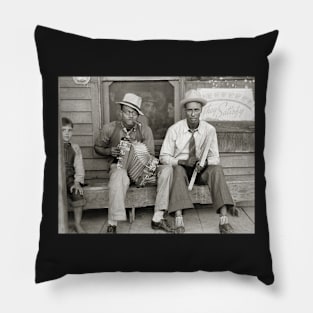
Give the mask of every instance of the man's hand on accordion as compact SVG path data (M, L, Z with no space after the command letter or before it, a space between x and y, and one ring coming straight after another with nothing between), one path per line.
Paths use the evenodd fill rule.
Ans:
M120 149L118 145L117 147L111 147L111 155L115 158L119 157L120 153Z

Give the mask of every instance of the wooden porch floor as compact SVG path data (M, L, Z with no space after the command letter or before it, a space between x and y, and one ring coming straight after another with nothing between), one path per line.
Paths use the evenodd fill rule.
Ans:
M184 215L185 233L196 234L206 233L213 234L218 234L219 232L218 225L219 217L211 206L207 205L195 205L195 209L189 209L184 211ZM134 222L130 223L127 221L118 223L117 233L124 234L167 234L160 230L153 230L151 227L151 221L153 214L153 207L136 208L136 218ZM108 219L107 209L98 209L94 210L87 210L83 212L82 225L87 232L91 234L106 234L107 223ZM243 233L254 233L254 220L254 207L245 207L241 209L240 217L234 217L229 215L229 219L230 223L234 229L234 232L238 234ZM73 226L73 212L69 212L69 233L75 233ZM167 220L174 226L174 219L168 215Z

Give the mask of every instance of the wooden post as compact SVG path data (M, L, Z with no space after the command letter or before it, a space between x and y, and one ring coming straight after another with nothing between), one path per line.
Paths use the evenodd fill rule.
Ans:
M59 123L58 128L59 128L58 132L59 136L58 141L58 232L63 234L68 232L68 211L67 204L66 183L65 179L64 156L64 149L63 145L62 130L61 131L62 126L60 110L60 102L59 104L59 119L58 117Z

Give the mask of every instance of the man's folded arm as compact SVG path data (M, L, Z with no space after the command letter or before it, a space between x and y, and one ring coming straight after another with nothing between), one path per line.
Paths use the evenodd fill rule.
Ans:
M110 156L111 154L111 147L105 148L102 146L95 144L94 149L97 154L104 156Z
M112 155L110 143L110 138L111 134L113 131L112 125L110 124L108 124L104 126L102 130L98 136L95 142L94 149L97 154L104 156L110 156Z
M175 144L174 135L172 129L169 129L165 137L160 153L160 162L163 164L168 165L177 166L178 162L178 159L174 157L175 149Z
M221 162L220 161L217 136L215 128L214 127L211 131L210 135L212 139L211 139L209 152L208 154L207 161L208 165L217 165Z
M160 156L160 162L165 165L169 165L176 166L178 165L178 159L175 158L169 155L163 154L161 155Z

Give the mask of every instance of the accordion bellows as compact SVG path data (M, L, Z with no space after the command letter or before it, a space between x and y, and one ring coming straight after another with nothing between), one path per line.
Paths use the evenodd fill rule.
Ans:
M122 140L120 144L121 156L119 161L118 166L126 169L132 182L134 182L138 187L142 187L147 184L156 184L156 172L157 166L159 161L154 156L150 155L149 151L147 147L144 143L136 142L130 142Z

